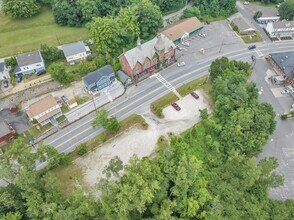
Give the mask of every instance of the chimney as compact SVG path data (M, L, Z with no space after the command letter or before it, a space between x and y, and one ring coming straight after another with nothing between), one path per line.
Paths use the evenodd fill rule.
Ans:
M137 42L137 46L140 50L141 48L141 41L139 36L138 37Z
M123 49L123 54L127 53L126 52L126 49L124 47Z

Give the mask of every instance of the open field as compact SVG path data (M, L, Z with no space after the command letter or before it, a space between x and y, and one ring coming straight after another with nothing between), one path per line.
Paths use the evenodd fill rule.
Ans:
M0 12L0 57L5 57L19 53L34 50L39 48L41 43L45 43L49 45L54 45L54 46L79 40L88 38L88 32L86 28L80 28L64 27L60 26L55 23L51 10L47 8L43 8L41 13L36 16L32 18L24 19L13 19L4 15L3 12Z

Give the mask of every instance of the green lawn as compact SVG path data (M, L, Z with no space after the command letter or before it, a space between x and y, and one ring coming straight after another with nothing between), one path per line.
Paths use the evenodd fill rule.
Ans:
M52 124L50 123L47 124L43 126L39 125L36 125L32 127L28 130L24 132L27 137L25 140L28 141L33 138L38 136L49 129L52 128Z
M241 35L241 37L246 44L260 42L264 41L263 40L263 39L260 35L260 34L256 32L254 36L252 36L251 40L249 35Z
M14 55L18 53L34 50L39 48L41 43L45 43L49 45L54 45L54 46L66 43L77 41L81 39L88 39L88 32L86 28L78 28L64 27L60 26L55 23L51 10L48 8L43 8L41 13L36 16L32 18L24 19L13 19L4 15L2 11L0 14L0 57L5 57L10 55Z
M151 103L150 108L152 113L156 115L157 117L162 118L165 116L162 113L162 109L166 107L171 104L171 103L176 101L180 99L173 93L171 92L166 95Z

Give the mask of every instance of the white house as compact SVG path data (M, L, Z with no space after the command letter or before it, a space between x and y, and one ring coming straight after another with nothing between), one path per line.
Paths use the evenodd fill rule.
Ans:
M60 48L63 52L65 56L68 63L70 64L74 64L82 61L86 59L87 56L91 54L89 47L84 45L83 41L79 41L74 43L62 45Z
M0 82L3 80L8 79L10 78L9 71L8 67L7 69L4 63L0 63Z
M276 38L289 37L294 38L294 21L290 21L282 20L284 21L271 22L267 24L266 29L266 30L269 34L271 38Z
M17 64L14 68L14 73L17 74L26 74L37 73L45 70L45 64L41 54L40 51L35 51L27 53L16 55L16 58Z

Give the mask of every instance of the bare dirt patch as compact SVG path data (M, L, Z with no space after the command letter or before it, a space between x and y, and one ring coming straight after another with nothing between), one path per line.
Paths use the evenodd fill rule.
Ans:
M102 173L103 169L113 157L117 156L126 164L135 153L140 158L151 155L156 149L156 145L157 141L160 136L167 136L167 134L171 132L177 135L191 127L200 120L200 116L199 109L207 108L210 111L209 101L205 98L205 94L200 91L196 91L200 97L198 100L189 95L183 98L177 102L182 109L179 113L170 106L163 109L164 119L160 119L148 112L143 115L144 118L149 125L148 130L141 130L137 128L133 128L125 132L115 139L92 152L85 157L79 158L75 161L76 165L82 168L83 172L83 181L90 186L94 186L99 178L104 177Z

